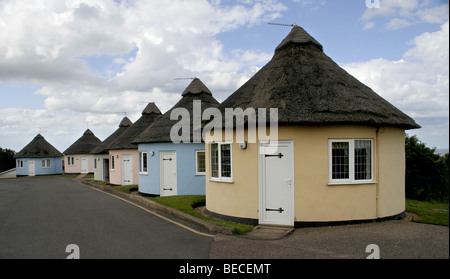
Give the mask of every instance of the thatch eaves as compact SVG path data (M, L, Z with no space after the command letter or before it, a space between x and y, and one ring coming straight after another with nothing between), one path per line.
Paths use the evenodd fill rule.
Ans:
M211 91L196 77L182 93L182 99L169 110L161 116L161 118L156 121L136 138L133 142L134 144L143 143L172 142L170 135L171 128L180 120L171 120L170 116L173 110L177 108L184 108L189 112L191 125L190 130L190 140L193 141L193 112L194 100L201 101L201 113L208 108L216 107L220 104L212 95Z
M113 141L106 147L108 150L129 149L136 149L139 147L132 143L135 138L150 126L153 122L159 118L162 114L158 107L157 107L155 103L151 102L146 107L142 112L142 116L130 127Z
M16 154L15 158L42 158L57 157L61 157L64 155L48 142L45 139L40 133L34 139L19 152Z
M409 129L419 128L415 121L381 97L368 87L349 74L324 53L320 44L303 29L298 26L294 26L289 34L277 48L272 59L250 79L222 103L219 107L223 113L226 108L268 108L278 108L278 125L321 125L344 124L356 124L380 126L394 126Z
M83 136L81 137L76 141L68 148L63 152L65 155L86 154L90 154L92 150L100 144L101 144L101 140L97 138L91 130L87 129L83 134Z
M120 123L118 129L117 129L108 137L100 144L91 151L91 154L107 154L108 152L107 146L110 144L118 137L130 127L134 124L132 122L128 117L124 117Z

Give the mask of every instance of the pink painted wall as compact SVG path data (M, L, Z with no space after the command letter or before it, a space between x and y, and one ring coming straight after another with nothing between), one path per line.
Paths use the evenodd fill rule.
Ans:
M137 149L124 149L122 150L109 150L110 162L110 183L114 185L122 185L122 159L123 155L131 155L132 157L133 180L132 184L138 185L139 173L138 174L139 169L139 154ZM111 169L111 156L114 156L114 170Z
M81 157L87 157L88 159L88 172L93 174L94 170L94 155L90 154L79 154L77 155L65 155L64 158L64 169L65 173L73 174L77 173L81 173ZM69 166L68 161L68 157L74 157L74 164Z

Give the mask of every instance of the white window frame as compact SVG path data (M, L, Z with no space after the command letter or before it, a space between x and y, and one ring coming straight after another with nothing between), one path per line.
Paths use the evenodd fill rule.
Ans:
M232 146L232 142L211 142L210 145L210 153L209 151L210 159L210 179L211 181L222 182L233 182L233 173ZM221 149L222 145L229 145L230 147L230 177L222 177L221 172L222 174L221 153ZM213 177L212 174L212 170L211 145L213 144L217 144L218 146L218 177Z
M41 162L41 168L50 168L51 166L51 160L46 159L42 159Z
M205 150L195 150L195 175L205 175L206 173L206 154ZM201 153L199 152L203 152L205 157L204 159L205 161L205 171L201 172L198 171L199 166L198 161L198 153Z
M139 152L139 174L148 174L148 165L149 167L148 152L146 151L143 151ZM143 169L144 163L144 154L146 154L146 170Z
M68 159L67 164L67 166L71 166L75 164L74 162L74 158L76 158L72 156L68 156L67 159Z
M24 160L16 160L18 161L17 164L17 168L23 168L24 162Z
M329 139L328 144L328 149L329 171L329 185L352 184L361 184L376 183L374 180L374 175L373 168L374 164L373 149L373 139ZM349 143L349 179L332 179L332 144L337 142L344 142ZM355 142L360 140L371 141L370 155L371 157L371 179L359 180L355 180Z
M115 170L115 155L111 155L110 158L110 170L113 171Z

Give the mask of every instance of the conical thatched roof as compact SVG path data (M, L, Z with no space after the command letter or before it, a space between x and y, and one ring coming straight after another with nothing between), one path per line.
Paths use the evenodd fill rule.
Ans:
M64 155L60 152L48 142L45 139L42 135L38 134L32 141L19 152L16 154L16 158L40 158L57 157L61 157Z
M407 129L419 128L415 121L385 100L368 87L349 74L325 54L321 45L303 29L298 26L294 26L289 34L276 49L274 56L265 66L221 104L219 108L223 111L227 108L278 108L278 125L311 125L342 124L385 125L401 127Z
M189 112L191 125L190 132L191 143L193 140L193 130L192 126L193 122L192 120L193 114L193 101L197 100L201 101L201 113L207 108L216 107L220 104L212 95L211 91L197 78L194 78L190 85L186 88L182 94L182 99L173 107L163 115L142 133L132 142L137 143L146 143L167 142L171 142L170 133L173 125L179 122L179 120L170 120L170 115L173 110L177 108L185 108Z
M87 129L84 133L82 137L81 137L68 148L64 151L64 154L67 155L83 154L87 154L91 153L92 150L100 144L101 144L101 140L96 137L91 130Z
M135 138L146 129L157 119L163 114L161 112L155 104L156 103L150 102L143 111L141 117L129 128L119 136L110 144L106 148L110 150L125 149L136 149L139 147L132 143Z
M131 121L128 117L124 117L120 123L118 129L114 132L100 144L91 151L91 154L107 154L108 152L107 146L110 144L124 132L130 127L134 124Z

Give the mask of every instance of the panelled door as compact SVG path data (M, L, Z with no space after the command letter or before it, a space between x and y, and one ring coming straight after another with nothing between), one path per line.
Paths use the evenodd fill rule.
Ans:
M160 196L164 196L177 195L177 168L176 155L176 151L161 151L160 154Z
M84 157L84 156L80 158L81 162L81 168L80 172L83 174L85 174L89 172L88 167L88 157Z
M28 175L31 176L35 176L35 161L33 160L28 160Z
M132 159L132 155L122 155L122 185L132 185L133 183L133 178Z
M259 194L259 223L270 225L281 225L294 226L294 204L293 200L294 194L294 178L293 141L276 141L274 142L264 143L260 142L259 147Z

